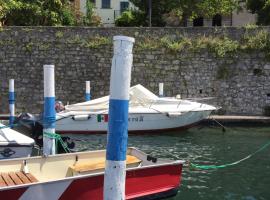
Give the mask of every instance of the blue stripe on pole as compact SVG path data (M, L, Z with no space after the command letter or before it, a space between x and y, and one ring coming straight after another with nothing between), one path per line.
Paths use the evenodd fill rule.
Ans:
M109 118L108 137L108 141L106 154L106 158L107 160L116 161L122 161L126 160L127 141L128 137L128 113L129 101L127 100L118 100L110 99L109 104Z
M15 100L15 92L9 92L9 102L10 104L14 104Z
M43 124L44 128L55 128L55 97L45 97L44 108L43 120Z
M91 96L90 93L86 93L85 96L86 101L90 101L91 100Z

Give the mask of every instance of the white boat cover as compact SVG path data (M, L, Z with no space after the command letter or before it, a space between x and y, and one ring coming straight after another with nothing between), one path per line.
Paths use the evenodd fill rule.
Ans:
M35 141L31 138L24 135L16 131L9 128L5 127L5 125L0 123L0 146L16 145L21 146L19 145L28 146L33 146Z
M195 111L214 110L218 109L216 107L209 105L195 102L191 101L171 98L161 98L157 96L153 93L141 85L139 84L130 88L129 113L165 113L171 115L180 115L186 112ZM85 102L65 106L65 110L57 114L57 120L72 115L97 114L108 113L109 101L109 96L105 96L100 98Z

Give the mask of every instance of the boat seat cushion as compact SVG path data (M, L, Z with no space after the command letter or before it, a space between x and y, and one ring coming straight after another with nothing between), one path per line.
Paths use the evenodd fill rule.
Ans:
M104 169L105 167L105 158L97 160L92 160L85 162L78 162L74 165L70 167L73 171L79 173L84 172L97 170ZM127 166L138 166L141 162L141 160L134 156L128 155L127 154L126 161Z
M0 187L16 185L26 184L31 183L38 182L38 180L30 173L25 173L20 171L18 172L12 172L4 173L0 173Z

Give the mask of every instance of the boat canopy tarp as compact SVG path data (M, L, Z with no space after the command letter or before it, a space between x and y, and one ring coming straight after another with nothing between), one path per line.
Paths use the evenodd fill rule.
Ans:
M215 110L216 108L212 106L205 104L185 100L170 98L161 98L157 96L153 93L141 85L139 84L130 88L129 95L130 93L129 108L129 113L156 113L160 112L169 113L178 113L201 110ZM57 114L58 119L72 115L95 114L100 114L108 112L109 102L109 96L105 96L100 98L89 101L84 102L65 106L65 110Z
M144 87L142 85L138 84L138 85L131 87L129 93L130 94L130 98L129 103L130 107L135 106L145 106L150 104L158 100L160 98L155 95L155 94L148 90ZM100 98L89 101L84 102L65 106L66 111L86 111L84 110L99 111L106 110L108 109L109 101L109 96L105 96Z

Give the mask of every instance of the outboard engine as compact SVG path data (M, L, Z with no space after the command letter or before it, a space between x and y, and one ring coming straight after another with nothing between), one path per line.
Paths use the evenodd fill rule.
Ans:
M30 130L30 137L32 137L35 141L38 146L41 147L43 146L43 131L42 118L42 114L38 115L33 115L29 113L21 113L16 120L16 123L20 123L22 125L26 127ZM69 149L71 150L75 148L75 142L69 137L65 136L61 136L62 139ZM62 146L60 142L58 142L58 145L57 150L58 148L58 153L66 153Z

